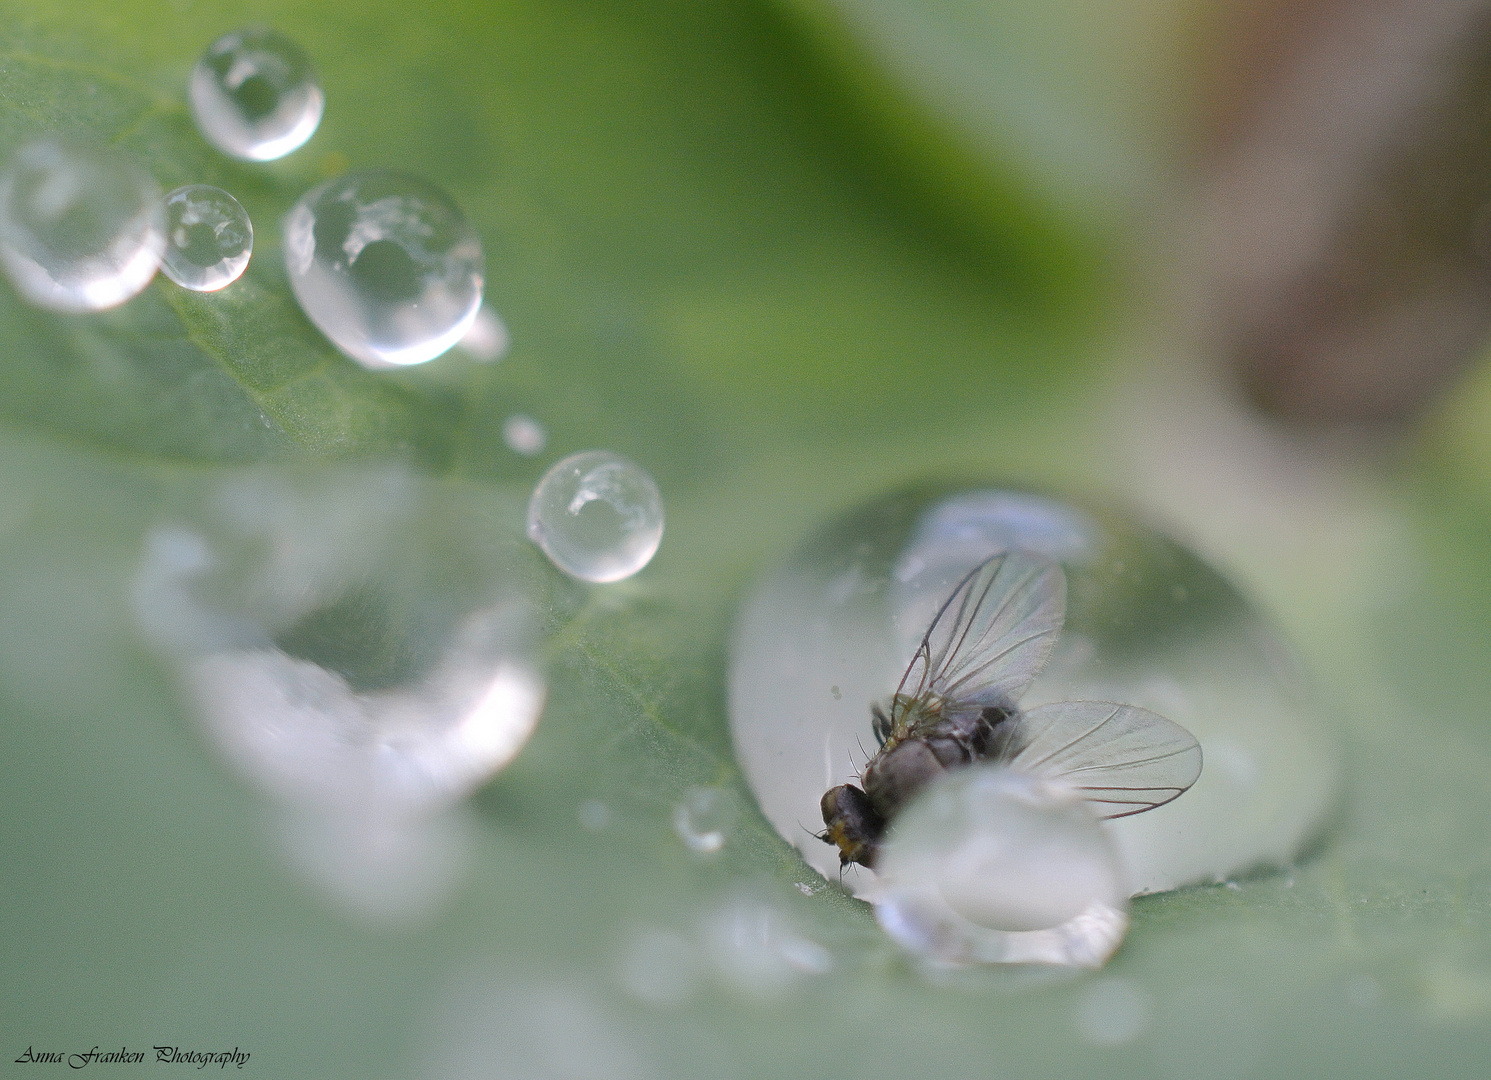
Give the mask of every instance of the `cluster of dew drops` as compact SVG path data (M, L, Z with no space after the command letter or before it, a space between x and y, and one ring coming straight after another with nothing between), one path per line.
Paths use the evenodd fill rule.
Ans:
M495 360L506 350L506 329L483 305L485 266L481 240L460 209L441 188L405 172L376 168L349 172L318 185L300 198L281 224L285 264L292 291L304 313L342 353L371 370L397 369L430 361L458 344L477 360ZM254 228L244 207L227 191L205 184L188 184L164 195L142 167L113 149L49 138L22 145L0 171L0 265L21 297L38 307L67 314L97 311L120 305L143 290L159 271L183 289L211 293L228 287L244 273L253 253ZM244 162L266 162L286 156L309 141L321 121L326 99L311 61L295 43L272 29L254 28L228 33L209 46L191 72L187 90L191 111L204 138L223 153ZM652 477L633 461L610 451L586 451L559 460L541 479L529 501L527 533L562 571L587 582L615 582L641 571L658 548L663 530L662 498ZM536 419L514 415L503 425L504 440L513 451L530 457L543 451L547 435Z

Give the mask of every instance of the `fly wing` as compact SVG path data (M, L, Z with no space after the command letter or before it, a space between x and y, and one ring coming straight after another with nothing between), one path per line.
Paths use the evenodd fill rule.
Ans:
M1078 790L1101 818L1119 818L1148 811L1178 798L1195 782L1202 768L1201 745L1185 728L1143 708L1106 702L1070 701L1039 706L1020 714L997 757L1012 769L1045 778L1059 780Z
M1066 580L1059 564L1043 556L1020 550L1006 550L982 562L961 581L934 618L901 686L915 697L928 690L952 703L1012 707L1044 666L1065 621Z

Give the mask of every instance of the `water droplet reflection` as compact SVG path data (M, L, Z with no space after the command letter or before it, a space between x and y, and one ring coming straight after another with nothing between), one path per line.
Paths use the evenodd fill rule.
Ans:
M490 524L502 515L480 495L390 472L343 472L318 477L252 471L222 482L188 525L164 526L151 533L133 587L134 610L147 637L170 662L187 702L227 760L284 806L293 862L320 869L319 882L360 911L430 907L408 883L412 866L426 883L454 880L463 833L438 816L512 760L531 734L546 695L530 623L533 600L521 586L526 549L514 532L505 545Z
M742 610L732 646L730 713L736 754L767 819L828 880L839 879L837 851L810 835L822 829L819 800L829 787L855 781L875 745L869 707L890 695L934 615L963 575L997 550L1020 547L1060 561L1069 587L1066 623L1050 660L1020 704L1026 708L1059 700L1117 701L1151 709L1192 731L1202 744L1208 766L1185 797L1150 813L1100 824L1120 855L1124 894L1164 890L1268 864L1288 864L1316 832L1335 801L1337 767L1336 747L1276 633L1236 590L1188 551L1123 515L1040 496L987 489L933 491L894 494L852 511L809 538L787 564L760 584ZM860 896L873 895L875 874L852 864L844 873L845 885Z
M164 241L160 193L153 180L132 162L113 150L43 139L18 149L0 172L0 264L22 297L41 308L70 313L103 310L123 303L148 285L158 267Z

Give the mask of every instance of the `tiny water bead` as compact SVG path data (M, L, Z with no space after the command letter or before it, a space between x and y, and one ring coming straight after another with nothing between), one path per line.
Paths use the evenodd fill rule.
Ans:
M0 174L0 263L18 291L29 303L58 312L96 311L119 305L143 290L157 270L164 243L159 191L153 180L136 165L115 151L55 140L43 140L21 147Z
M249 28L224 35L210 45L194 68L187 87L190 104L201 134L222 152L245 161L269 161L283 157L303 145L316 130L324 109L324 96L309 60L297 45L279 33L265 28Z
M1095 824L1117 851L1123 896L1218 880L1261 865L1287 865L1314 836L1334 804L1338 770L1336 746L1283 641L1246 599L1193 554L1122 513L1054 498L990 488L926 487L879 498L827 524L753 591L738 620L731 651L730 716L736 755L767 819L826 879L840 880L839 850L819 841L822 796L837 785L855 783L876 747L870 706L889 699L938 610L964 575L998 551L1025 551L1060 565L1067 584L1066 617L1046 664L1017 705L1025 713L1058 702L1116 702L1148 710L1185 728L1200 742L1206 764L1194 786L1175 802L1146 813ZM883 875L853 863L843 870L843 884L861 898L875 899ZM1085 924L1095 942L1122 925L1112 913ZM935 950L976 959L988 952L971 940ZM1026 879L1030 905L1047 903L1036 884Z
M457 206L437 187L417 177L389 170L366 170L339 176L311 190L291 209L284 226L285 259L291 285L302 310L343 353L374 370L424 363L442 354L464 337L482 307L484 260L480 240Z
M252 252L253 230L247 212L231 194L213 186L199 184L183 186L172 191L165 197L165 250L161 262L162 271L175 283L192 291L209 292L219 290L236 280L247 267Z
M568 457L553 465L536 486L528 506L528 535L562 571L582 580L599 583L614 582L634 575L650 562L660 543L665 525L661 495L651 476L637 464L620 455L605 451L586 451Z
M535 456L543 450L547 443L547 432L537 420L522 414L515 414L504 421L502 432L505 444L513 451L524 456Z
M891 935L915 953L947 962L1045 962L1090 967L1101 965L1121 941L1127 925L1127 894L1116 850L1086 802L1074 790L997 766L980 766L951 772L897 816L883 845L873 897L878 921Z
M689 850L698 854L714 854L724 847L737 816L738 808L734 794L726 789L717 787L698 787L690 790L674 809L673 824L675 832Z

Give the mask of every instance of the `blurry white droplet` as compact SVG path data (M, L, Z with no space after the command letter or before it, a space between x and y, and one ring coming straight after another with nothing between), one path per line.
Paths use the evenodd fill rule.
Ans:
M947 774L897 815L883 844L873 896L877 918L885 929L910 951L943 962L1039 962L1099 967L1119 944L1127 925L1127 896L1116 852L1086 803L1069 789L996 766L963 768Z
M458 980L441 995L426 1046L418 1054L419 1076L429 1080L650 1080L659 1075L624 1017L582 980L536 982L524 970L498 969Z
M247 212L230 193L209 185L195 184L174 189L164 200L165 247L161 262L162 271L175 283L190 290L205 292L216 291L237 280L247 266L252 253L253 231Z
M792 983L805 976L827 974L833 967L833 955L822 945L798 933L786 912L774 904L751 896L742 896L729 900L704 918L702 936L717 973L726 983L752 996L769 997L782 991Z
M581 803L577 809L577 817L582 827L591 832L599 832L608 827L612 818L612 812L606 803L596 799L590 799Z
M484 304L478 311L465 333L458 342L459 348L478 362L491 363L501 359L507 352L510 346L510 338L506 325L491 307Z
M303 145L316 130L324 110L324 97L311 63L298 46L278 32L262 28L250 28L224 35L211 44L195 66L187 86L190 104L201 134L222 152L241 160L266 161L281 158Z
M547 444L547 432L539 422L525 415L517 414L507 418L503 425L503 438L506 445L515 452L525 456L534 456L541 452Z
M281 838L292 863L337 906L365 919L379 922L417 919L435 914L466 871L473 844L470 823L459 813L414 816L322 813L287 807L281 818Z
M673 828L690 850L699 854L712 854L722 849L738 813L738 808L734 793L720 787L700 787L691 789L673 811Z
M136 295L150 282L158 267L163 245L162 211L158 187L140 168L115 151L43 139L20 148L0 173L0 264L22 297L34 305L60 312L96 311L116 306Z
M1075 1020L1078 1031L1085 1040L1098 1046L1116 1046L1134 1041L1148 1028L1153 1014L1153 1004L1150 995L1140 986L1131 980L1113 977L1095 979L1083 992L1078 1000Z
M445 352L465 336L480 310L484 284L484 260L480 239L454 202L440 189L422 179L398 172L376 169L349 173L323 183L303 196L286 216L284 228L285 258L291 286L303 311L342 352L373 370L425 363Z
M631 939L623 955L620 967L620 980L624 988L635 997L649 1004L675 1007L690 998L697 988L701 973L702 962L697 947L675 931L651 928L640 932Z
M651 560L661 541L664 526L661 494L651 476L628 458L606 451L590 451L571 455L552 466L533 491L528 510L528 534L560 569L582 580L599 583L619 581L638 572Z
M481 507L482 491L452 491L398 472L356 470L316 474L254 470L219 484L188 526L164 526L149 534L131 594L141 631L169 665L186 703L223 757L276 802L284 846L291 862L343 908L364 916L429 913L465 867L464 834L450 818L454 805L513 759L533 732L546 695L531 619L532 601L520 584L532 578L537 560L516 529L519 506ZM514 525L504 539L492 525L504 517Z

